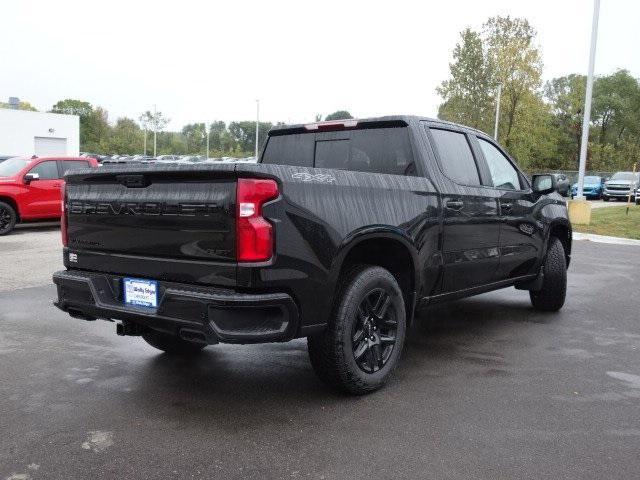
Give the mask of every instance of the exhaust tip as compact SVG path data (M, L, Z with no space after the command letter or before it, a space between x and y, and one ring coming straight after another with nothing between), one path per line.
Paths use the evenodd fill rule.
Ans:
M205 334L201 331L182 328L179 332L179 337L184 340L196 343L208 344L207 339Z

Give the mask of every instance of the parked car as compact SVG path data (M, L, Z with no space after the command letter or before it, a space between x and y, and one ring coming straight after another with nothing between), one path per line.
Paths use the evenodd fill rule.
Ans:
M42 220L60 219L61 215L63 177L66 172L89 167L95 167L99 164L95 159L87 157L13 157L0 164L0 235L5 235L12 231L17 223Z
M181 161L185 162L196 163L205 161L205 156L192 155L190 156L185 156L181 157Z
M599 176L585 176L584 179L583 190L583 194L586 199L594 199L598 200L602 198L604 186L604 178ZM571 198L574 198L577 194L578 187L578 183L574 183L571 188Z
M635 200L636 192L640 186L640 173L626 172L616 172L610 179L605 182L603 190L603 200L605 201L622 199L625 200L631 195L632 201Z
M433 304L512 286L527 291L535 309L555 312L564 304L572 241L565 200L557 193L556 175L534 175L531 184L502 147L484 133L460 125L417 117L398 116L273 127L259 163L234 163L179 165L128 165L89 174L79 173L67 176L63 259L66 269L53 274L58 290L57 307L79 320L116 319L119 335L139 335L153 347L175 354L193 354L209 344L275 342L307 337L310 362L322 381L349 392L362 395L382 386L398 363L415 310Z
M156 157L144 155L138 154L140 155L135 155L131 157L133 161L142 162L154 162L156 161Z
M174 162L180 160L180 156L178 155L160 155L156 157L156 158L158 162Z

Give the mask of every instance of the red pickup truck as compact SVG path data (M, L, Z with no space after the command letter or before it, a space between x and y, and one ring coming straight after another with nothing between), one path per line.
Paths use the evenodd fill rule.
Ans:
M14 157L0 163L0 235L5 235L13 230L16 223L40 220L53 220L61 218L61 193L64 182L63 177L66 171L90 167L97 167L98 163L95 159L86 157Z

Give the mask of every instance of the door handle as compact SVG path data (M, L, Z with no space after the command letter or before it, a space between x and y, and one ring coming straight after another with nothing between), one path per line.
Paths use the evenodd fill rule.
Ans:
M464 204L462 201L447 201L445 204L446 208L450 210L459 211L463 208Z
M513 205L509 203L504 203L506 204L501 204L501 210L506 213L508 213L512 211Z

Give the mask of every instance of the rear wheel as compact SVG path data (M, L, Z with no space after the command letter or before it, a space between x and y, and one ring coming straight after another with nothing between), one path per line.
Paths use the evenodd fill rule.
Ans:
M10 205L4 202L0 202L0 235L4 235L10 233L14 229L17 219L17 215L15 209Z
M150 345L169 354L182 355L191 355L200 352L206 345L201 343L191 342L182 339L176 336L153 330L148 330L142 334L142 338Z
M405 307L402 293L395 278L385 268L368 266L358 266L350 271L342 280L327 329L323 333L308 338L308 347L311 364L318 375L328 385L353 394L363 394L374 391L384 385L397 365L402 351L406 329Z
M566 295L567 277L566 261L564 249L560 240L556 237L551 237L547 252L543 266L543 275L544 273L542 288L536 291L530 291L530 297L532 305L538 310L547 311L558 311L564 304Z

